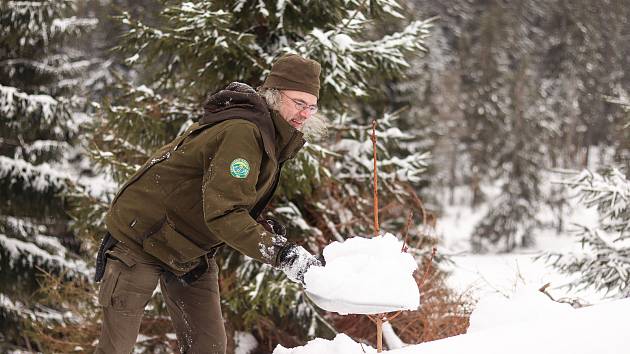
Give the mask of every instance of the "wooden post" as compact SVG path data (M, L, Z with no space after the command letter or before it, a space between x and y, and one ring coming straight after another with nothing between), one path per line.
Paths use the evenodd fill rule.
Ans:
M383 325L383 321L382 317L378 316L376 320L377 332L377 352L379 353L383 351L383 333L382 329Z
M373 155L374 177L373 183L374 203L374 237L379 235L378 206L378 188L377 165L377 141L375 132L376 126L376 120L373 120L372 125L372 132L371 139L373 143Z

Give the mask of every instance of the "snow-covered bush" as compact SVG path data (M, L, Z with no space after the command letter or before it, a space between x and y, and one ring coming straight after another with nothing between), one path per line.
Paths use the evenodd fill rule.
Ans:
M585 250L584 253L567 255L552 253L545 256L547 261L564 273L578 274L578 278L568 285L579 288L594 288L603 292L612 297L630 297L630 181L627 176L628 171L622 170L628 167L621 163L621 166L607 166L596 172L585 170L565 182L577 195L580 201L587 207L596 208L599 213L599 223L597 227L580 226L575 233ZM625 107L626 111L630 112L630 100L623 99L613 101ZM621 146L619 154L627 157L628 151ZM630 122L625 126L626 130L630 129Z

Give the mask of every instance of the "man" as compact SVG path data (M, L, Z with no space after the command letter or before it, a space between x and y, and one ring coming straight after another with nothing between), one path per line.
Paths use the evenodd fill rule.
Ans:
M250 257L282 269L292 281L301 282L308 267L322 264L303 248L287 242L283 227L273 220L256 221L276 189L282 164L295 156L304 143L301 131L304 123L318 110L320 64L296 55L285 55L277 60L258 93L245 84L234 83L208 98L204 106L204 116L182 135L157 151L118 192L105 219L108 231L97 257L97 282L102 277L98 300L103 309L103 324L96 353L130 353L135 343L144 309L158 283L174 325L182 353L225 353L226 337L221 313L218 284L218 269L213 257L219 247L227 245Z

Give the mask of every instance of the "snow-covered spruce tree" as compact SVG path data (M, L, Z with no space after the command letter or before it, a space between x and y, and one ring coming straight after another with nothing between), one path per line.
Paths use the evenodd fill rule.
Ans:
M516 44L522 35L522 26L512 14L513 8L494 2L481 15L478 27L471 29L478 38L477 45L465 49L472 54L462 60L463 70L462 84L465 100L463 112L465 129L465 135L462 140L470 157L471 172L468 177L473 191L473 206L477 206L487 197L479 187L484 183L498 181L500 192L498 197L485 201L488 205L488 212L475 228L471 240L472 248L477 251L510 251L517 247L531 245L534 241L531 233L538 225L536 214L542 198L539 188L542 171L545 165L545 144L554 134L553 118L542 105L536 82L540 80L533 69L536 65L530 60L533 44L521 45ZM505 34L501 39L495 35L500 28ZM519 58L512 61L506 58Z
M77 153L73 146L83 115L76 113L76 109L84 103L79 97L73 95L79 76L89 64L80 53L64 44L70 38L75 37L95 25L96 21L72 16L74 10L72 1L3 1L0 5L0 351L16 348L40 350L39 344L29 339L28 330L33 322L45 323L59 320L62 314L49 306L49 301L44 294L38 292L40 276L48 274L68 279L86 274L86 264L77 257L78 245L69 227L70 219L64 211L65 205L63 194L76 176L77 169L73 161Z
M337 238L371 233L370 148L369 125L352 125L344 112L361 96L374 94L370 81L400 76L407 64L406 57L423 51L422 40L428 33L428 22L407 20L400 12L401 8L393 1L343 1L337 0L302 3L265 1L167 2L152 26L124 12L118 19L128 27L117 48L118 52L126 54L126 64L136 69L135 82L129 84L124 77L118 88L118 94L102 104L100 116L94 124L89 147L97 168L121 183L159 146L173 138L199 116L203 99L232 81L242 81L257 87L268 72L275 57L287 52L295 52L322 62L322 87L320 103L325 114L339 123L332 130L332 143L309 144L283 174L283 187L269 213L281 218L288 226L293 239L318 253L318 247ZM267 342L294 344L303 342L307 337L326 330L325 322L303 295L301 289L267 266L247 260L226 248L220 258L222 299L229 329L254 330L259 338ZM405 157L407 151L387 152L400 141L414 139L391 126L389 117L379 124L380 171L384 201L405 198L401 184L417 182L426 157L416 151ZM156 346L167 341L168 328L148 326L164 319L165 311L157 299L145 315L145 325L140 330L151 339L139 344L149 351L159 350ZM85 216L86 237L103 228L103 215L109 202L108 197L97 200L85 197L85 204L74 212ZM368 37L369 29L381 19L393 16L408 23L401 31L378 37ZM95 338L86 338L77 341L89 345Z
M630 181L627 176L628 172L624 163L620 166L607 166L596 172L585 170L564 183L574 191L581 202L587 207L595 207L599 213L599 223L596 227L580 226L575 233L586 252L577 254L567 254L551 253L543 256L549 263L564 273L580 275L568 286L579 289L592 288L605 292L610 297L625 298L630 296ZM624 99L613 101L623 105L625 109L630 114L630 100ZM619 148L618 156L628 156L629 152L622 144ZM623 129L630 130L630 118Z

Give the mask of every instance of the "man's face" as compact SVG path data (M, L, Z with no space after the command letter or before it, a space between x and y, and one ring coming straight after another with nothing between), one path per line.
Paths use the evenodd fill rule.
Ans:
M317 101L317 97L311 94L305 92L288 90L281 91L281 101L279 109L280 115L291 125L298 130L302 129L304 122L314 114L313 107L316 107Z

